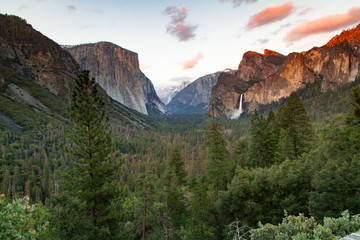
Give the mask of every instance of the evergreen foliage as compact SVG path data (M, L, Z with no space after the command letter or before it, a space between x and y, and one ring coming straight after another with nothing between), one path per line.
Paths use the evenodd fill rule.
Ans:
M207 125L206 130L206 142L208 145L208 160L206 166L206 173L208 181L211 187L215 192L216 197L219 190L226 190L226 185L230 180L232 176L233 167L231 162L229 159L229 154L227 148L227 144L222 134L223 134L220 123L218 119L213 117L211 122Z
M185 170L184 161L182 157L181 156L178 146L174 146L174 147L171 152L170 157L170 158L167 170L168 171L167 176L167 183L169 186L174 185L178 187L179 187L183 186L186 182L186 174Z
M112 142L109 131L107 129L107 119L105 116L103 100L98 96L94 79L89 79L89 71L83 71L78 77L76 81L76 87L73 93L71 106L69 111L72 126L70 136L71 144L68 148L69 157L72 161L72 168L66 170L63 177L67 178L59 181L59 193L57 197L58 202L56 206L59 210L54 213L59 216L55 220L59 236L66 236L70 239L110 239L115 237L117 229L116 218L112 208L116 193L113 182L115 179L115 166L110 155L113 150ZM66 221L70 220L68 215L72 212L72 216L77 216L81 221L83 232L79 234L75 231L80 228L76 224L70 233L63 218L66 217ZM73 220L71 222L77 222Z
M356 222L346 216L357 213L360 207L359 168L360 137L359 116L359 86L349 94L344 87L341 94L351 96L348 114L335 115L316 124L316 137L303 104L295 94L281 102L283 106L269 107L267 117L260 111L253 114L243 114L241 120L207 119L203 116L173 116L162 120L158 119L137 125L122 125L106 120L104 109L112 117L118 117L117 109L103 105L89 87L88 100L78 93L77 107L80 111L74 115L73 110L59 116L36 111L31 107L24 108L19 102L10 99L5 93L9 78L5 76L6 82L0 85L0 101L17 109L3 107L0 111L21 127L19 131L1 122L0 127L0 194L5 192L5 202L10 203L11 199L29 195L32 203L38 202L31 218L42 226L48 220L51 225L37 237L43 239L228 239L228 225L232 232L249 227L258 228L252 232L262 236L253 239L272 239L278 232L287 238L310 239L315 236L339 236L356 230ZM320 94L317 88L312 92L302 90L298 92L307 107L312 95L319 95L320 103L334 100L329 93ZM94 167L94 178L100 179L99 185L94 184L95 191L89 192L91 163ZM317 113L311 104L311 119L323 119L322 110ZM62 134L67 127L67 115L72 117L69 136ZM86 103L91 103L89 109L97 113L86 116ZM335 219L330 217L337 217L344 209L349 209L348 215ZM88 145L88 128L94 135L90 142L96 145ZM40 89L26 82L26 91ZM123 118L134 119L134 114L129 111ZM84 160L97 151L92 161ZM90 118L94 128L85 126ZM58 104L54 102L54 107L48 107L55 112ZM62 148L64 145L68 148L66 157ZM284 209L292 216L283 217ZM328 107L336 111L339 105ZM121 169L118 165L120 161L117 155L121 156ZM259 220L265 224L258 227ZM78 91L87 89L79 86ZM98 224L94 228L94 218ZM281 109L275 113L270 110ZM88 78L89 85L94 83ZM92 215L93 208L96 214Z
M258 114L256 109L251 118L251 120L249 150L248 158L249 166L254 167L270 167L274 163L275 155L276 148L277 144L274 131L272 126L274 120L270 115L268 119L266 119L262 116Z
M310 119L307 114L305 107L296 92L293 92L290 96L287 101L280 109L277 115L277 131L281 131L283 129L282 137L283 137L281 145L280 145L286 155L284 156L280 156L281 159L287 156L293 159L310 150L314 139L314 131L311 124ZM288 148L291 143L291 150Z

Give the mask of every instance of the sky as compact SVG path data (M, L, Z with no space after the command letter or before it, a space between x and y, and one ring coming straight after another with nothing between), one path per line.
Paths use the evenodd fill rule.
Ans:
M157 88L172 85L178 85L185 80L194 80L204 75L227 69L237 69L244 53L248 51L263 53L264 49L270 49L286 55L292 52L299 52L308 50L315 46L321 46L325 44L336 34L340 34L342 30L354 27L360 23L360 0L354 0L169 0L0 0L0 13L19 16L25 20L40 32L61 45L73 45L103 41L111 42L121 47L138 53L140 68Z

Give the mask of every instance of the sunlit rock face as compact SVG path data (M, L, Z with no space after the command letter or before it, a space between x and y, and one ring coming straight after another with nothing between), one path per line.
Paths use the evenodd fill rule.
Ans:
M238 108L241 94L246 92L249 88L255 84L263 81L270 76L278 71L281 67L286 59L286 57L274 51L265 50L263 54L250 51L245 53L242 60L239 65L238 70L234 72L229 72L221 73L217 83L212 90L210 104L209 103L210 109L214 108L214 113L223 113L231 117L233 110ZM244 98L246 102L246 94Z
M360 75L360 24L356 28L345 31L331 39L327 44L321 47L315 47L308 51L300 53L291 53L287 57L272 51L265 50L263 54L252 52L245 53L237 71L235 74L226 74L220 75L218 82L213 89L210 104L212 104L217 112L222 112L226 114L230 117L232 112L239 107L238 104L241 93L244 93L244 105L247 111L252 111L257 108L260 104L266 104L277 101L281 98L289 96L292 92L304 87L308 84L317 81L321 81L321 90L324 92L335 89L353 81Z
M90 76L95 78L96 82L105 90L110 97L130 108L147 115L152 113L167 114L167 111L165 106L159 99L151 82L141 71L139 67L138 57L137 53L135 53L108 42L98 42L100 43L78 45L78 46L65 47L65 48L79 64L81 69L85 69L90 71Z

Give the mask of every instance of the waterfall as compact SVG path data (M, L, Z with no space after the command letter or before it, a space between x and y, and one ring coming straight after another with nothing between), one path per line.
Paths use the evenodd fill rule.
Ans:
M242 109L243 101L243 94L242 92L240 99L239 106L239 110L240 114L239 117L243 112L243 107Z
M240 117L240 116L243 112L243 92L240 97L239 104L239 108L234 110L232 115L231 118L232 119L236 119Z

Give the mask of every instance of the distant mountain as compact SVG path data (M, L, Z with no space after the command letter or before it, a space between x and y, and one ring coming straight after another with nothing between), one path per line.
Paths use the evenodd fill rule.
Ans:
M100 43L77 45L79 46L64 47L78 63L81 69L90 70L90 75L95 78L96 82L115 100L130 108L134 109L144 114L167 114L168 112L164 104L161 102L156 93L152 83L141 71L139 67L138 55L135 53L108 42L98 42Z
M211 94L211 90L218 80L220 72L215 73L206 75L197 79L186 87L173 97L169 104L167 106L170 111L174 114L179 114L177 115L184 114L188 115L191 114L200 114L208 112L208 106L210 99Z
M335 90L348 83L355 81L360 75L360 24L357 27L343 32L340 35L333 38L325 45L321 47L315 47L309 51L298 53L292 53L287 56L282 55L273 51L265 50L263 55L252 51L245 53L235 74L225 73L221 74L217 83L214 87L211 96L211 105L215 107L215 112L223 112L230 117L233 113L239 109L239 105L241 94L243 94L243 109L247 109L247 111L252 111L257 108L262 104L267 104L278 101L282 98L289 96L292 92L304 88L310 84L321 81L321 91L326 92L330 90Z
M166 105L167 105L176 94L186 87L192 82L190 81L184 81L178 86L171 86L156 88L156 91L161 101Z

